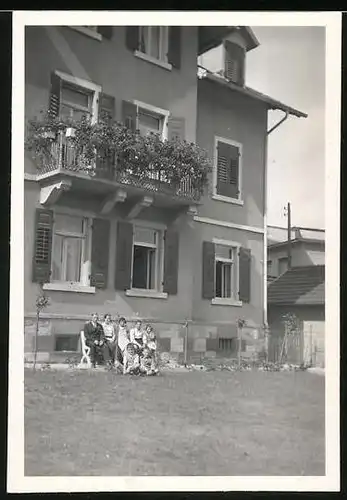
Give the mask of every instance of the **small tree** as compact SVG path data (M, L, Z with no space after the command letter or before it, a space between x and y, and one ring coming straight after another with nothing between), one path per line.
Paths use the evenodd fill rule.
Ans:
M35 372L36 366L37 354L38 340L38 336L40 316L41 312L49 305L49 299L45 294L42 283L40 283L40 287L39 292L36 299L36 328L35 333L34 352L34 356L33 369Z
M239 369L241 365L241 360L242 340L242 330L246 324L246 320L239 318L237 321L238 342L238 365Z
M293 313L287 313L282 316L285 331L283 340L281 348L280 359L280 363L282 363L283 359L287 359L288 351L288 337L292 341L298 334L299 330L298 317Z

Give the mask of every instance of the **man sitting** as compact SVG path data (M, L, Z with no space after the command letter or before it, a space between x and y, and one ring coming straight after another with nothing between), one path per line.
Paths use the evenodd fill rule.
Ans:
M110 358L107 345L106 346L103 328L99 322L98 313L92 313L90 321L85 324L84 329L85 341L86 345L90 348L90 357L92 366L95 367L97 359L99 362L108 361Z

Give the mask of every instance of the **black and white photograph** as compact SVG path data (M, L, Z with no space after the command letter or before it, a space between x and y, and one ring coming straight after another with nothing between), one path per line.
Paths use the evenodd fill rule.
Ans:
M308 490L335 491L339 489L339 336L338 313L340 89L341 67L341 17L339 13L142 12L30 11L13 13L13 137L11 221L11 266L8 488L10 492L216 490ZM81 25L92 20L97 26Z

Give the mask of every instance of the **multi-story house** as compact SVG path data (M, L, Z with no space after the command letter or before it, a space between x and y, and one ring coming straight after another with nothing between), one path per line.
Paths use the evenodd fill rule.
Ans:
M281 110L288 116L305 117L303 113L245 86L246 53L259 44L252 31L246 27L97 26L69 27L26 27L25 112L27 122L47 107L51 116L79 120L83 114L93 125L104 115L111 122L121 122L132 132L144 136L153 131L164 141L173 141L177 148L182 140L204 147L211 159L211 169L204 194L197 193L189 171L177 182L170 182L154 167L135 173L131 165L119 172L114 157L104 166L99 158L93 175L82 169L82 156L67 139L73 137L73 126L51 135L51 155L39 165L30 152L25 155L25 351L28 359L33 348L35 325L35 300L41 282L51 304L44 310L38 336L38 360L52 360L78 350L79 332L91 312L119 314L131 321L138 317L154 325L162 349L179 358L233 353L236 349L237 324L239 317L245 320L249 339L257 338L266 319L266 177L267 117L269 109ZM220 58L219 70L198 68L198 57L214 49ZM246 351L249 340L244 340L241 350Z

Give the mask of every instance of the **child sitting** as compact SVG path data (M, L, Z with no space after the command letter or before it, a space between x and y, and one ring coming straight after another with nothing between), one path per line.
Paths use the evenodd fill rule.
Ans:
M130 342L137 345L140 349L142 349L144 345L144 340L143 336L144 336L142 328L142 323L139 319L135 324L135 327L130 330Z
M123 360L123 374L132 374L134 375L139 374L140 361L139 358L137 346L132 343L128 343L124 351Z
M154 357L151 351L148 347L144 347L141 358L140 359L140 373L144 375L153 375L156 373L155 368L154 361Z

